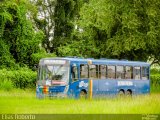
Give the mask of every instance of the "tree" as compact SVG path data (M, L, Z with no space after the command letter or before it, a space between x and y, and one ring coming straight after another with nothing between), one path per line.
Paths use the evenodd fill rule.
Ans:
M53 42L52 40L53 46L52 51L54 51L58 54L59 54L58 49L61 46L65 46L63 45L70 44L72 41L72 33L75 27L75 23L74 23L79 17L79 13L80 9L82 6L84 2L87 2L84 0L57 0L55 8L55 22L54 37Z
M35 14L34 9L35 7L26 0L20 0L22 1L16 0L4 0L0 5L0 32L0 43L1 49L0 56L0 64L5 66L10 67L15 63L22 65L26 64L27 65L32 65L31 60L31 55L35 53L37 53L41 51L41 49L39 46L43 37L43 33L41 31L37 30L34 29L34 26L30 18L31 17Z
M117 0L91 0L83 6L80 12L80 17L77 21L78 28L74 32L74 37L73 37L75 41L92 41L94 45L94 49L98 49L99 52L93 56L100 57L105 57L122 59L137 60L141 60L146 61L149 56L154 56L158 60L159 55L160 51L159 47L160 41L159 43L160 31L160 11L159 4L160 6L160 1L156 0L123 0L125 1Z
M94 41L89 40L91 41L81 40L79 41L73 41L72 43L68 44L67 44L64 46L59 47L58 50L60 56L75 56L84 57L88 57L92 58L91 57L95 58L98 56L96 56L99 52L99 48L98 50L96 46L95 48L95 44Z
M78 20L79 14L80 8L81 8L84 2L89 1L87 0L32 0L38 8L38 17L35 18L35 21L39 29L40 29L44 32L45 36L44 41L43 39L42 45L46 50L49 53L55 53L58 55L59 55L58 51L58 47L65 45L71 42L72 32L75 26L74 22L77 18Z
M46 51L50 53L51 50L53 46L52 43L52 41L54 37L54 29L55 23L54 18L55 10L55 6L56 0L33 0L32 2L36 5L38 9L38 13L37 16L34 17L35 22L37 27L42 30L45 35L45 36L42 42L42 46L44 47Z

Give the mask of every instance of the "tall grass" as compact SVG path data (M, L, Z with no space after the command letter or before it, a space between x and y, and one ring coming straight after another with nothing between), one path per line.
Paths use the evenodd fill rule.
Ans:
M0 90L10 91L11 90L14 88L13 82L12 81L7 79L8 80L4 80L0 82Z
M34 114L38 113L41 114L72 114L107 114L105 113L114 114L125 114L123 113L132 114L160 114L160 94L155 94L140 96L135 96L132 98L113 98L99 99L85 100L65 99L46 99L40 100L35 98L35 92L30 91L14 90L12 92L0 91L0 113L16 114L17 113L22 114L20 113L30 114L30 113Z
M152 68L151 71L151 77L150 75L151 81L151 87L150 85L151 89L152 94L153 92L156 93L158 93L159 92L160 94L160 68L158 67L156 68Z

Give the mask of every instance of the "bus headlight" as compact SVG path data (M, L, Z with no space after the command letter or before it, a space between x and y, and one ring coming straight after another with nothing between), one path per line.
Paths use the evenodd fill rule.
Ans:
M48 94L49 90L49 87L48 86L44 86L43 88L43 92L44 94Z

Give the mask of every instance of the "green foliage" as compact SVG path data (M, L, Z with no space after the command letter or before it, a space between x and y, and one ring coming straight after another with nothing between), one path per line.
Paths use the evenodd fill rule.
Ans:
M152 1L153 0L136 0L132 1L110 0L91 0L83 6L80 12L80 17L75 24L79 26L73 33L73 40L78 41L92 41L93 49L98 49L99 52L94 56L99 57L109 57L121 59L140 60L147 61L148 56L153 56L158 58L160 53L160 44L159 40L160 36L160 11L159 4L160 6L160 1L156 0ZM92 54L88 55L92 57ZM87 51L82 51L85 52Z
M8 46L5 42L0 39L0 68L7 67L5 66L10 67L14 67L15 65L15 61L11 55L9 51L9 47Z
M54 38L52 42L53 46L54 44L52 51L54 51L58 54L59 54L58 51L58 47L63 46L64 46L68 43L70 44L72 40L72 33L74 29L75 26L74 21L79 18L79 13L80 9L84 3L85 2L89 0L60 0L62 1L57 1L55 5L55 13L54 17L55 27L54 34Z
M151 77L151 91L154 92L160 92L160 69L156 68L152 68L150 72L151 74L150 79Z
M71 35L74 28L74 21L79 18L79 13L80 9L84 3L85 2L89 0L86 0L45 0L33 0L33 3L37 6L39 15L37 13L38 16L34 18L34 19L36 26L44 32L45 36L42 42L42 46L44 47L47 52L52 53L56 53L58 57L59 56L58 49L58 47L66 45L68 43L70 43L71 39Z
M31 55L40 51L40 49L39 45L41 42L43 37L43 33L42 32L37 30L37 31L34 30L34 26L31 19L32 15L36 13L35 8L35 7L26 0L16 1L18 0L6 0L0 4L0 46L2 46L0 49L0 56L2 56L0 59L0 64L6 67L8 67L13 66L14 62L24 66L24 64L29 65L30 65L31 57Z
M74 41L70 44L66 44L66 46L62 46L58 48L58 52L60 56L72 56L87 57L97 57L93 55L95 55L99 52L97 48L95 46L93 41Z
M10 91L11 90L15 87L14 86L11 80L5 79L1 81L0 79L0 90Z
M22 68L18 70L11 70L13 71L5 69L0 70L0 83L5 84L3 85L8 85L9 87L9 83L6 81L11 81L13 84L15 88L22 88L35 87L36 77L36 72L34 72L31 70L27 68Z
M151 92L160 92L160 74L158 74L155 72L153 73L156 73L150 76L151 78Z
M160 74L160 69L154 68L152 68L150 72L151 72L151 75Z
M156 75L151 75L151 84L154 86L160 86L160 74L154 74Z
M33 0L32 2L35 4L38 10L38 12L37 16L34 16L34 21L37 27L38 28L43 31L43 32L45 35L42 41L42 45L48 53L49 52L50 52L52 48L51 40L52 41L54 37L53 34L55 21L54 23L54 15L55 11L54 13L55 5L56 1L54 0Z

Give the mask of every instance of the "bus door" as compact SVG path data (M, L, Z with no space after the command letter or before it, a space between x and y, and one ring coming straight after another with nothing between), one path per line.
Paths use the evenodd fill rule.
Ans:
M74 97L78 97L79 81L78 83L79 80L78 77L79 79L78 74L78 65L74 63L72 65L71 63L70 76L70 85L69 89L70 87L69 92L70 96Z

